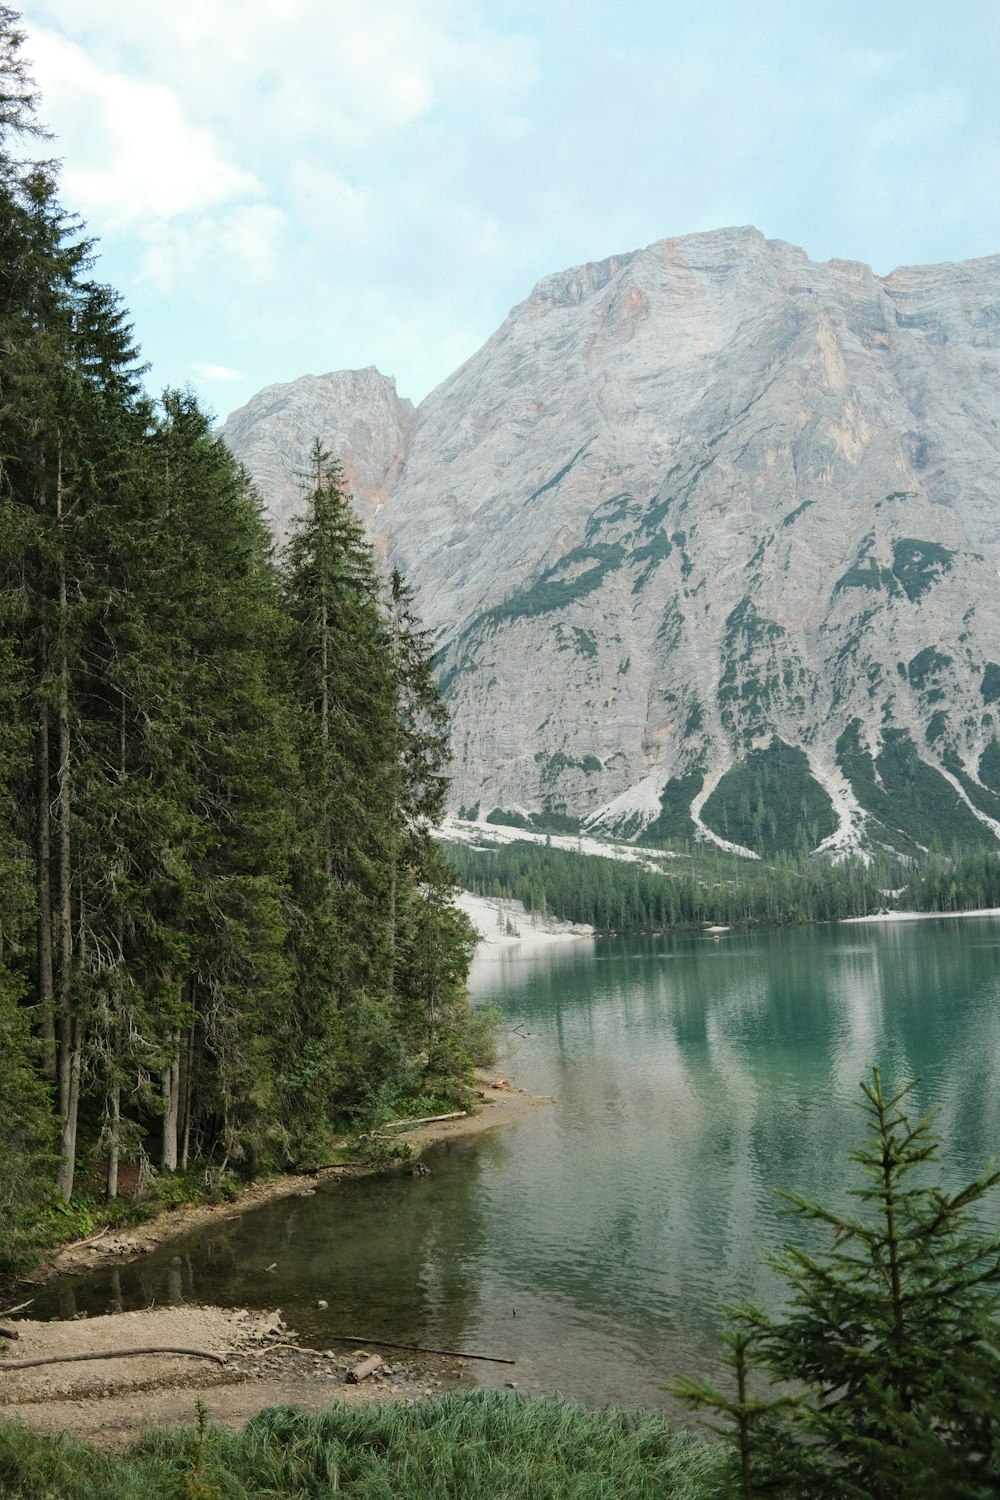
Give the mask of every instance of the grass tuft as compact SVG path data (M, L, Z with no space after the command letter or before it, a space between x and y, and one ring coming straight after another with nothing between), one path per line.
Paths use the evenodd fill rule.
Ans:
M724 1494L727 1454L700 1436L673 1428L664 1417L650 1411L589 1410L554 1399L531 1402L494 1391L446 1395L431 1405L334 1406L319 1414L284 1405L264 1410L238 1434L211 1425L201 1410L197 1427L150 1431L123 1454L110 1457L74 1439L41 1437L16 1424L0 1428L0 1494L18 1500L248 1500L285 1496L314 1500L335 1496L355 1500L564 1500L704 1500Z

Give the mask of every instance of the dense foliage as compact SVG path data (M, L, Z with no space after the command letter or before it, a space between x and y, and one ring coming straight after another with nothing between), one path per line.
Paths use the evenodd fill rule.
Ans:
M72 1197L80 1163L101 1165L107 1197L115 1198L123 1166L143 1182L155 1170L298 1162L314 1157L340 1123L371 1120L408 1097L460 1088L469 1066L465 988L471 931L447 900L449 877L424 827L442 812L448 726L430 674L430 651L398 574L384 592L333 462L317 445L303 522L277 561L253 491L190 394L169 393L155 406L143 392L132 336L114 293L91 278L92 247L58 204L53 166L27 159L25 146L38 132L15 13L0 5L0 332L4 373L0 411L0 1041L0 1250L55 1185L63 1201Z
M898 861L881 859L866 863L859 858L837 863L814 857L757 862L719 852L702 851L654 863L627 862L519 840L510 844L475 846L449 843L446 850L464 888L486 897L509 896L522 902L528 912L550 913L561 919L592 924L599 931L643 933L712 922L731 925L776 924L831 920L874 912L886 906L886 892L903 883Z
M797 1195L783 1194L790 1211L826 1231L828 1247L816 1254L788 1246L772 1263L790 1287L790 1300L784 1315L774 1320L753 1306L733 1310L727 1342L736 1391L726 1394L709 1384L685 1380L676 1389L690 1404L721 1416L736 1459L734 1491L749 1500L756 1494L823 1500L908 1500L915 1496L984 1500L1000 1491L1000 1236L983 1237L974 1216L977 1205L1000 1181L995 1170L949 1195L927 1175L938 1153L930 1116L911 1122L904 1105L912 1084L887 1098L877 1069L862 1088L868 1131L864 1144L850 1154L863 1179L852 1194L862 1207L857 1216L836 1212Z

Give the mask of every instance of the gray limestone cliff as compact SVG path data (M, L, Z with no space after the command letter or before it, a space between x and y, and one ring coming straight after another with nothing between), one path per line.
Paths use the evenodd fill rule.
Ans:
M402 567L441 646L441 674L454 718L454 805L480 814L503 808L554 826L588 825L658 840L696 835L755 851L881 843L909 851L937 839L994 842L1000 832L1000 603L1000 257L877 275L857 262L814 263L798 248L741 228L679 238L544 279L481 350L412 412L380 385L370 405L345 385L337 420L350 436L355 488L378 546ZM277 419L251 405L226 423L225 436L280 511L287 467L316 432L332 447L328 425L289 438ZM301 382L261 393L273 406ZM354 457L367 442L374 459L364 473Z
M334 372L319 376L306 375L292 382L266 387L226 420L219 433L232 452L247 466L267 504L269 517L277 535L283 538L293 518L301 511L305 477L309 469L309 454L316 438L343 466L345 482L369 525L394 488L414 418L413 404L397 395L395 381L371 367L360 370Z

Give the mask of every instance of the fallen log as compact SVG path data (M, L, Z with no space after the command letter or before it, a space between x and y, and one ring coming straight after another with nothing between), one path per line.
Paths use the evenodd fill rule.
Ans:
M163 1346L142 1346L120 1349L13 1360L0 1360L0 1371L17 1370L52 1364L123 1358L140 1355L180 1355L208 1359L222 1365L227 1363L228 1355L187 1347Z
M0 1310L0 1317L5 1317L16 1313L22 1311L32 1305L35 1299L30 1298L20 1303Z
M426 1117L399 1120L387 1122L383 1128L390 1129L410 1128L429 1123L445 1122L466 1117L468 1112L462 1110L453 1112Z
M383 1347L471 1360L477 1360L512 1365L517 1364L515 1359L470 1352L436 1348L414 1344L396 1342L376 1337L323 1334L335 1342L348 1342L360 1346L367 1344L377 1344Z
M383 1361L378 1354L373 1354L362 1361L347 1372L346 1379L348 1383L356 1384L362 1382L382 1366Z

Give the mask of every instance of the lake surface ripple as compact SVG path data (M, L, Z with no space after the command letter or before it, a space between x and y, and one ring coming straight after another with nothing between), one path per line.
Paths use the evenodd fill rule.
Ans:
M846 1152L862 1138L858 1083L877 1062L888 1087L922 1075L915 1111L937 1108L946 1182L956 1185L983 1171L1000 1147L1000 922L993 919L946 920L834 927L556 946L519 958L512 948L478 958L471 979L475 1002L503 1008L507 1054L498 1068L533 1095L552 1096L515 1126L435 1148L425 1157L431 1174L418 1182L403 1172L285 1200L168 1246L134 1266L61 1283L39 1300L40 1313L183 1300L282 1308L288 1323L319 1348L339 1332L510 1356L518 1366L471 1366L477 1380L596 1402L668 1404L661 1386L680 1370L696 1376L714 1367L720 1301L779 1305L782 1285L762 1260L803 1227L781 1216L777 1186L846 1208L852 1179Z

